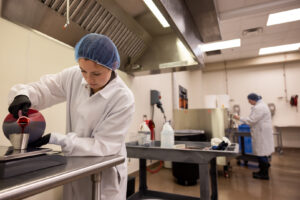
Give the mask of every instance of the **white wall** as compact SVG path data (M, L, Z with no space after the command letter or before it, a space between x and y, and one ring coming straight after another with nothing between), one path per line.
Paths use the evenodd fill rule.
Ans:
M190 92L189 93L189 108L193 109L194 108L201 108L204 102L203 95L204 95L203 74L201 70L196 70L198 71L191 71L189 77L191 84L189 87Z
M1 43L0 52L0 65L2 73L0 73L0 90L2 97L0 100L0 115L3 121L8 112L8 108L7 95L10 89L14 84L21 83L27 83L39 80L40 76L49 73L55 73L67 67L75 64L73 53L73 49L57 43L45 37L4 20L0 17L0 45ZM41 111L46 119L46 133L53 131L64 133L65 131L65 108L64 104L60 104L48 109ZM56 188L58 189L51 190L39 195L29 198L30 199L59 199L61 192L61 188ZM5 146L10 145L9 141L5 138L1 128L0 133L0 145Z
M228 70L227 73L223 70L218 71L206 72L202 73L203 79L204 94L226 94L226 86L228 89L228 93L231 99L230 103L232 107L235 103L241 106L241 115L244 116L249 115L251 107L247 100L247 95L252 92L262 95L263 99L266 103L274 103L276 107L276 113L273 119L273 125L295 125L300 126L300 113L293 107L291 107L285 97L285 88L283 72L283 64L275 64L277 65L260 66ZM300 81L299 77L300 73L300 62L296 63L286 63L285 65L288 101L291 95L298 94L300 93L299 83ZM283 145L286 147L300 147L300 134L299 129L294 129L294 132L283 132ZM228 84L226 84L226 73L227 75Z

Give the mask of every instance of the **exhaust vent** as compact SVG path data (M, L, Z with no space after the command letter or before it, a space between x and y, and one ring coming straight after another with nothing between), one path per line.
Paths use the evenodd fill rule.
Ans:
M210 51L204 53L206 53L206 57L207 56L220 55L221 54L221 50L216 50L214 51Z
M121 52L127 56L134 57L139 57L146 48L145 42L130 30L119 20L96 0L70 0L70 8L69 12L71 21L77 24L83 29L89 32L93 33L97 33L106 35L111 38ZM64 16L66 15L66 9L67 5L65 0L39 0L39 1L59 14L59 15Z
M243 29L242 36L245 38L250 37L257 36L261 34L262 34L263 30L263 28L261 27L255 27L257 28L252 28L244 30Z
M70 0L69 9L69 14L70 24L64 29L63 27L66 22L67 0L0 0L1 17L17 24L25 26L38 31L56 39L64 43L74 47L81 37L89 33L98 33L106 35L111 38L116 45L120 53L121 63L120 70L125 71L124 62L130 57L133 62L141 56L147 48L152 38L138 23L113 1L109 0Z

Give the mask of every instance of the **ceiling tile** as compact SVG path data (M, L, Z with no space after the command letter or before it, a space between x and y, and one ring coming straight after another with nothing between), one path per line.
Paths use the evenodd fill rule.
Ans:
M276 41L277 42L281 42L286 35L284 34L277 33L273 34L268 34L264 35L261 42L265 44L267 43L271 43Z
M259 14L261 15L249 16L247 18L243 18L241 21L241 29L242 31L246 29L254 28L259 27L264 27L267 21L267 15L263 14Z
M244 0L218 0L216 3L217 10L220 12L224 12L233 10L238 9L244 6Z
M233 60L241 58L240 57L240 53L238 53L234 54L224 55L224 59L227 60Z
M270 34L279 33L288 32L286 31L290 30L291 26L290 23L283 23L285 24L281 24L269 26L265 26L264 31L263 30L264 34Z
M239 19L233 19L231 20L227 20L219 21L219 25L221 33L222 34L236 32L240 32L240 26L241 20Z
M240 49L241 52L253 50L256 50L260 48L261 46L261 44L259 43L255 43L251 44L243 44Z
M244 46L254 44L260 44L262 40L263 36L261 35L257 36L247 37L242 38L241 42L241 46Z

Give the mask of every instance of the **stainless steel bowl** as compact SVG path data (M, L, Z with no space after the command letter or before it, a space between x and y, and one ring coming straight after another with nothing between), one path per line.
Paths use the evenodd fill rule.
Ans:
M29 138L29 133L11 133L13 134L9 134L9 139L11 143L15 150L16 149L26 149L28 144Z

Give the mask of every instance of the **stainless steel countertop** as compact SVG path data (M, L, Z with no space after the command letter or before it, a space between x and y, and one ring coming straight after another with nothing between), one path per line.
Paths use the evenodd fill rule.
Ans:
M33 156L44 154L48 153L46 152L51 152L52 150L48 148L41 148L27 149L23 150L15 149L11 146L0 146L0 161L5 161L17 159Z
M212 159L216 157L223 156L228 156L226 157L234 156L232 157L238 156L239 152L239 144L232 144L228 150L212 150L210 147L210 142L202 142L180 141L175 141L175 144L186 144L186 149L166 148L160 148L160 141L152 141L150 146L144 146L138 145L137 141L132 142L126 143L127 153L127 157L133 158L137 158L158 160L162 160L179 162L194 163L208 163Z
M48 168L46 169L38 170L34 172L10 178L0 179L0 199L3 200L10 199L8 200L20 199L31 196L33 195L70 182L80 178L94 174L99 173L103 170L114 166L123 163L126 159L122 156L108 156L106 157L67 157L67 164Z

